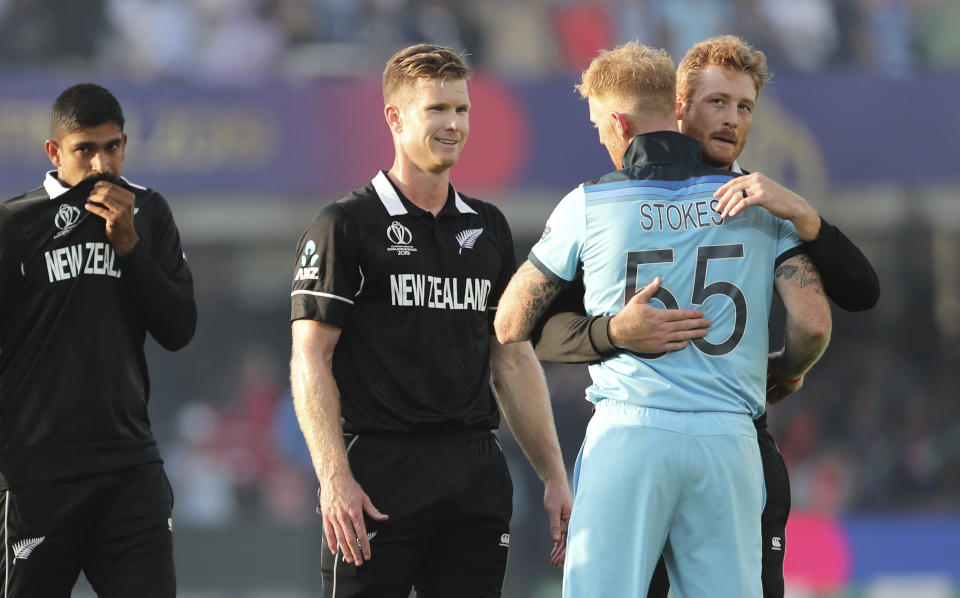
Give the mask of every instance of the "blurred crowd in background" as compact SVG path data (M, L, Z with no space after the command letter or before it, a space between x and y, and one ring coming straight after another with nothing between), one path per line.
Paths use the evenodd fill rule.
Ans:
M461 2L454 0L72 0L0 0L0 58L7 67L27 69L39 63L60 68L87 68L141 81L166 80L239 84L333 74L377 72L394 48L426 39L468 52L473 65L502 75L541 76L582 70L596 49L635 39L668 50L677 61L693 43L721 31L740 34L768 53L773 70L810 72L826 69L856 69L893 75L960 68L960 4L952 0L550 0ZM46 18L53 10L63 18Z

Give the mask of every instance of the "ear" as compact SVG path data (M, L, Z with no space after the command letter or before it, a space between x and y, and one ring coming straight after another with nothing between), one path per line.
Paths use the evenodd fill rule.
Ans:
M122 162L125 158L125 150L128 138L126 133L122 133L121 152L121 160Z
M392 133L397 134L401 133L403 128L402 125L402 120L400 110L397 105L389 104L384 106L384 113L385 119Z
M681 95L677 93L676 100L676 117L678 121L684 120L686 108L687 104L685 98Z
M631 133L631 124L627 114L619 112L611 112L610 116L614 119L614 125L619 136L624 139L630 139L634 136Z
M59 169L61 165L60 147L55 141L47 139L44 143L44 149L49 159L54 166Z

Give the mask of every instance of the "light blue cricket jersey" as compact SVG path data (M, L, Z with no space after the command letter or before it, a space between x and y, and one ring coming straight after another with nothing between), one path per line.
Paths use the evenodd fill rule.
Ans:
M594 402L607 398L670 411L712 411L744 413L756 418L764 412L769 318L776 264L798 252L799 240L792 224L754 206L725 221L712 209L713 191L734 175L699 163L699 144L677 133L659 132L636 137L627 152L623 169L574 189L558 204L548 221L542 239L531 249L530 260L546 275L571 282L582 267L586 292L584 300L587 315L614 315L638 290L660 275L662 288L651 302L654 306L678 309L701 309L712 324L705 338L692 341L685 349L655 356L638 356L625 351L589 368L593 383L587 390L587 399Z

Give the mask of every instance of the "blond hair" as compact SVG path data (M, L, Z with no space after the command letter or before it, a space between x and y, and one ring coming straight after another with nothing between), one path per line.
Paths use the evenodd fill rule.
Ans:
M723 69L746 73L752 78L757 94L772 75L768 72L765 54L761 50L756 50L739 37L732 35L724 35L711 38L698 43L689 49L679 64L677 74L677 93L687 99L694 93L699 76L707 67L714 66Z
M418 79L425 78L441 81L469 79L471 72L462 55L454 50L442 46L427 44L417 44L400 50L389 59L383 73L383 92L385 104L394 103L402 91L414 85Z
M613 101L632 113L640 115L648 113L674 113L676 97L676 74L673 61L664 50L656 49L633 42L628 42L613 49L601 51L582 74L581 82L574 87L584 99L592 97L601 102Z

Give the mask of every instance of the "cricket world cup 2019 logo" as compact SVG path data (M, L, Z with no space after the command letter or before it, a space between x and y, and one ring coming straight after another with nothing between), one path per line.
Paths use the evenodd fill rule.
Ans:
M412 244L412 234L410 230L397 221L393 221L386 231L387 238L392 244L387 249L388 252L392 252L398 255L408 255L418 250Z
M79 209L68 204L61 204L55 217L54 223L59 232L53 238L59 238L69 233L79 223L81 214Z

